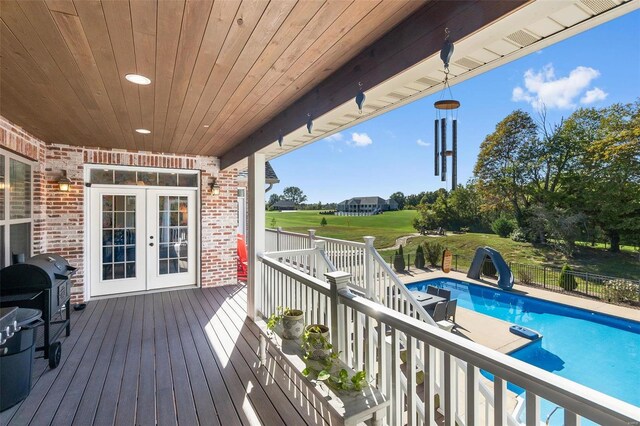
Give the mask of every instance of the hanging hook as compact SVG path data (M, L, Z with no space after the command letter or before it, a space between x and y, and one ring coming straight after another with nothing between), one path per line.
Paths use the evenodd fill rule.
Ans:
M312 133L313 123L311 113L308 113L307 116L308 116L307 127L308 133L310 134Z

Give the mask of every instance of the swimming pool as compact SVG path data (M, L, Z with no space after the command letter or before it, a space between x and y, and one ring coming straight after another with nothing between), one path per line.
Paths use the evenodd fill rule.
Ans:
M458 299L458 306L536 330L544 337L540 340L508 355L640 407L640 322L623 319L561 304L447 278L438 278L406 285L409 290L425 291L428 285L450 289L452 299ZM541 417L543 421L554 406L544 400L541 404ZM551 424L562 424L562 412L553 415ZM517 393L522 393L522 389L510 386ZM584 419L582 424L592 424Z

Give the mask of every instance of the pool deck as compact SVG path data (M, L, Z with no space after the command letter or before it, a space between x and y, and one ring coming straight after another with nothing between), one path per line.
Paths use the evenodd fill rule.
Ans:
M456 333L475 342L505 354L516 350L529 344L530 340L512 334L509 330L511 323L463 308L458 307L456 318L457 327ZM574 296L516 284L513 292L541 299L560 303L610 315L640 321L640 310L607 303L597 300ZM398 275L405 284L417 282L429 279L444 277L465 281L498 289L496 281L487 279L479 280L470 279L465 274L457 272L444 273L440 270L425 271L412 268L411 272Z

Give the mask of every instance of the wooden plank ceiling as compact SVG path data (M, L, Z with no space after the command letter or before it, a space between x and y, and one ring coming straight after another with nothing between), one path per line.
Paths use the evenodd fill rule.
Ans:
M299 1L227 0L109 1L87 0L39 0L21 1L1 0L0 114L47 142L96 147L221 156L231 150L362 51L426 4L422 1L398 0L311 0ZM148 76L153 82L147 86L138 86L123 79L128 72ZM152 132L145 136L134 131L140 127Z

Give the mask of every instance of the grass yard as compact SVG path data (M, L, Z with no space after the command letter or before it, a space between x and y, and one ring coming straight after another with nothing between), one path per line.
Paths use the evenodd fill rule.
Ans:
M271 228L281 227L285 230L294 232L305 233L310 229L316 229L316 234L321 236L363 242L362 236L376 236L375 244L376 249L393 246L397 238L416 232L412 225L413 218L417 215L416 211L406 210L405 211L389 212L372 216L342 216L320 215L318 211L306 211L284 212L270 211L266 212L266 227ZM326 218L328 224L324 227L320 225L322 218Z
M507 262L516 262L524 264L561 267L566 262L573 268L580 271L631 279L640 279L640 262L637 254L626 251L619 253L611 253L601 248L579 247L574 257L568 260L560 253L547 246L539 246L528 243L516 242L508 238L502 238L494 234L469 233L457 235L450 235L443 237L433 237L423 236L410 239L404 251L405 253L411 253L413 258L417 245L426 241L437 241L457 255L459 269L468 269L477 247L482 246L489 246L499 251ZM391 257L393 251L380 251L386 259Z
M617 254L611 253L600 247L580 246L575 256L568 261L561 254L546 246L535 246L529 243L520 243L493 234L470 233L441 237L432 237L424 236L411 238L403 251L413 258L417 244L427 241L438 241L459 256L459 269L467 268L471 262L475 249L480 246L490 246L501 252L507 262L511 261L525 264L555 266L561 266L567 262L575 269L588 272L633 279L640 279L640 262L638 254L629 249ZM364 235L376 236L375 245L386 260L394 253L389 250L379 250L393 245L398 237L415 233L411 223L417 213L408 209L407 211L389 212L374 216L324 216L315 211L277 212L266 212L266 226L270 228L281 227L285 230L307 234L308 229L316 229L317 235L361 242ZM319 224L323 217L327 219L328 225L323 227Z

